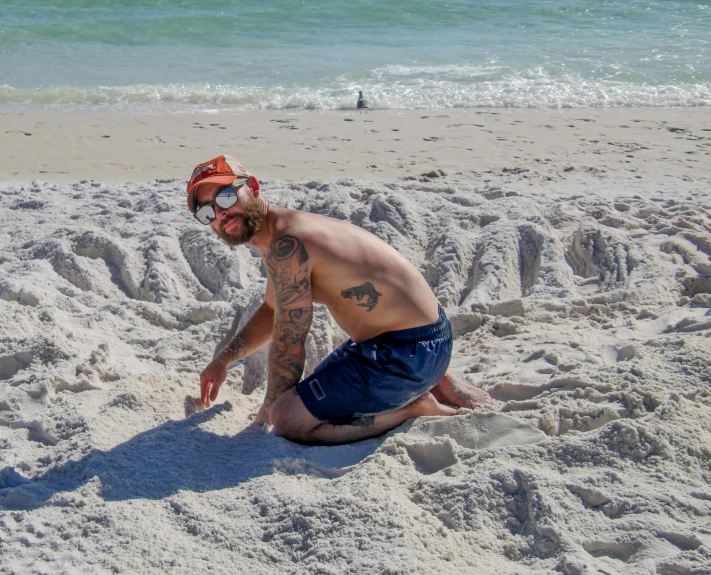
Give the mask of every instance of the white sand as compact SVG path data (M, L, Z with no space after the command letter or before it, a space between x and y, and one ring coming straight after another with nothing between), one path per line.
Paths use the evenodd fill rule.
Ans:
M351 574L520 573L701 575L711 572L711 112L689 111L484 115L490 134L454 126L475 114L426 119L373 113L363 116L234 116L230 121L271 125L257 151L236 140L192 139L193 121L209 127L212 117L55 119L6 116L0 145L0 406L0 573L288 573ZM384 437L340 447L302 447L249 424L264 395L265 355L257 354L233 368L214 408L193 414L199 373L225 339L258 303L266 281L258 257L245 247L229 249L185 210L184 179L194 164L221 152L232 153L263 179L263 192L271 202L352 221L391 243L422 270L451 320L457 336L451 369L498 399L484 410L409 422ZM312 369L343 337L324 308L318 308L309 342L307 369ZM392 161L368 135L395 129L405 133ZM303 149L327 137L336 163L326 167L328 151ZM291 123L310 135L296 145ZM172 142L183 130L187 151ZM121 142L105 150L103 139Z

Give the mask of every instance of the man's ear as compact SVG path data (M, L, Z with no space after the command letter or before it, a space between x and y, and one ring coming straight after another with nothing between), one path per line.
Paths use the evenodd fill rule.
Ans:
M247 183L248 185L251 189L255 198L257 198L259 195L260 186L259 182L255 176L249 176Z

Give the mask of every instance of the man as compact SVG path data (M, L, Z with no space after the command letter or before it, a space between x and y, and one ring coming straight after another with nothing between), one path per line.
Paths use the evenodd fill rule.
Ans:
M257 424L271 423L277 435L301 443L340 444L381 434L416 416L456 414L456 410L444 404L473 408L491 399L485 392L454 379L447 371L452 349L451 327L428 285L418 270L392 247L361 228L342 221L310 213L272 206L261 197L259 182L230 156L221 156L197 166L188 183L188 208L202 224L209 225L228 245L247 243L258 249L269 273L264 301L249 320L201 373L201 402L206 408L215 400L231 362L241 359L270 342L267 393L255 420ZM350 337L317 367L313 374L302 381L306 338L310 328L313 302L325 303L336 321Z

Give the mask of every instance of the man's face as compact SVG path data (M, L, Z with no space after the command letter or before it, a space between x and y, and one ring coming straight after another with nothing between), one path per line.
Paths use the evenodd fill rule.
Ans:
M251 190L246 185L237 190L238 201L231 208L223 209L214 203L215 219L210 225L215 232L227 243L233 246L245 243L258 233L261 227L262 217L262 208L260 203L254 196ZM203 184L198 187L196 194L197 203L199 207L212 201L226 186L214 184Z

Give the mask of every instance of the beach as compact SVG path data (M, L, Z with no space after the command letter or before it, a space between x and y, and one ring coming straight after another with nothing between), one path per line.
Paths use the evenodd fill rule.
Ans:
M117 114L4 114L0 136L0 180L29 182L35 179L66 183L87 179L102 182L144 182L160 178L186 178L193 164L229 151L262 179L293 180L356 178L369 181L393 181L437 170L479 178L480 183L597 181L591 175L622 183L696 181L709 181L709 111L705 107L690 109L585 109L547 110L504 109L416 111L312 112L266 111L247 113L149 115Z
M711 110L699 109L633 109L369 111L149 115L6 113L0 119L0 541L0 573L436 573L711 574L711 187ZM213 408L196 412L200 371L260 303L267 281L257 253L244 246L230 248L192 218L185 205L185 182L194 165L225 152L236 157L261 181L263 197L276 204L353 222L393 245L421 270L452 323L456 342L450 370L493 396L493 403L449 417L413 419L381 437L333 448L292 444L251 423L266 390L265 350L234 364ZM306 374L346 337L325 308L317 305L307 347Z
M351 575L711 575L711 49L711 8L707 3L606 0L395 2L212 0L142 3L119 0L3 0L0 14L0 574ZM199 402L200 373L260 307L267 287L267 267L254 246L230 247L186 209L186 183L195 166L224 154L237 158L259 181L261 197L276 206L319 214L361 227L396 249L420 271L450 322L455 342L449 368L454 377L490 394L492 401L452 416L412 418L381 436L339 446L305 446L279 438L271 427L254 424L268 385L268 346L233 364L215 402L207 409ZM316 303L306 344L304 378L348 337L326 307Z

